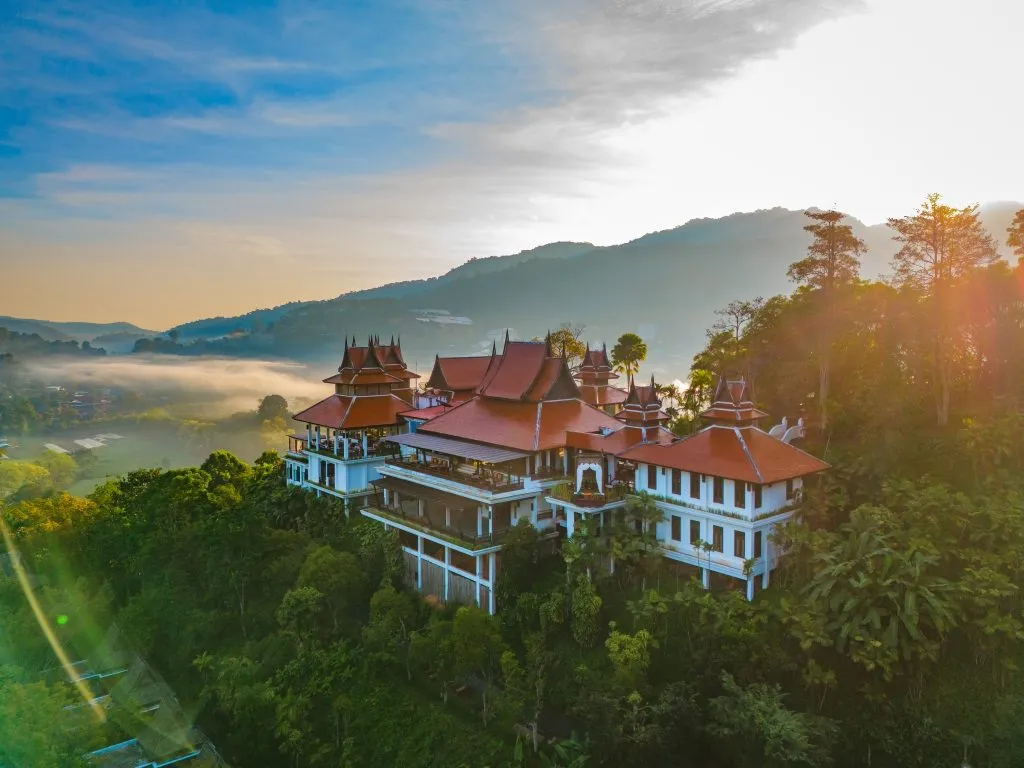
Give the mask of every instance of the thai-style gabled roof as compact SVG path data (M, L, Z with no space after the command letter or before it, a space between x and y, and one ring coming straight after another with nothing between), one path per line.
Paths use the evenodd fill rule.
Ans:
M443 391L459 392L464 391L475 391L480 384L492 360L492 356L436 357L432 371L426 384L427 388Z
M578 384L581 399L589 404L599 407L614 405L621 405L627 398L628 394L626 390L609 385L588 383L584 381Z
M631 380L630 388L621 410L616 414L616 418L628 424L638 426L648 426L668 423L670 417L661 408L661 400L657 393L657 386L652 375L650 385L636 385L635 380Z
M754 427L731 427L715 425L706 428L696 434L667 445L642 445L631 448L619 454L620 458L667 468L759 484L767 484L816 473L829 468L827 463Z
M487 368L475 392L482 397L516 401L537 402L544 400L575 399L579 397L579 391L564 357L550 355L550 344L546 342L514 342L507 339L501 354L490 357Z
M741 377L730 379L723 377L718 382L711 406L701 414L702 418L712 423L731 424L749 424L754 423L759 419L768 416L765 412L757 409L753 399L751 389L747 382Z
M354 337L351 346L346 336L342 360L336 375L324 380L325 383L346 384L377 384L406 382L420 377L407 369L401 351L400 342L396 343L394 339L387 345L380 345L378 338L371 336L364 347L356 346Z

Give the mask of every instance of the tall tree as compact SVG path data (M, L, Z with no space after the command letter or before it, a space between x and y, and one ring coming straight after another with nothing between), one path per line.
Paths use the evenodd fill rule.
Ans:
M902 245L893 260L896 285L916 290L925 300L932 313L931 361L937 421L939 427L948 425L953 372L954 348L957 344L956 329L951 318L952 290L956 281L976 268L997 260L996 242L984 229L980 221L978 204L959 209L943 204L939 194L933 192L913 216L889 219L888 224L895 232L894 239Z
M1007 230L1007 244L1011 248L1022 264L1024 264L1024 208L1016 212L1013 220Z
M804 214L814 222L803 227L813 238L805 258L790 265L788 275L793 281L818 291L825 309L825 316L819 330L820 337L818 406L822 430L827 429L828 417L829 376L832 340L835 322L835 294L838 289L855 281L858 277L860 265L858 256L866 251L865 243L855 236L850 225L843 223L845 215L835 210L819 211L808 211Z
M745 329L766 303L763 297L759 296L751 300L733 300L724 308L715 310L715 314L719 318L708 331L709 338L724 341L727 333L731 339L731 351L734 361L738 362L743 358L742 337ZM727 372L717 371L719 375Z
M615 369L625 374L631 379L639 369L639 364L647 357L647 345L639 335L632 333L625 333L620 336L611 352L612 363Z
M586 345L581 339L585 329L583 325L565 322L556 330L549 333L548 337L550 341L552 350L555 355L561 355L565 357L571 370L577 370L586 352ZM535 337L532 341L544 341L539 337Z

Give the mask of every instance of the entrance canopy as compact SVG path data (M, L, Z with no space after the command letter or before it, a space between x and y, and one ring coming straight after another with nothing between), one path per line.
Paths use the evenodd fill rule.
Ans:
M528 457L529 454L502 448L466 442L417 432L413 433L390 436L385 439L389 442L413 448L432 451L489 464L500 464Z

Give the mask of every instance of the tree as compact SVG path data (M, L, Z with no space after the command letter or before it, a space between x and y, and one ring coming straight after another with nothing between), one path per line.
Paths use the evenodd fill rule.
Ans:
M546 699L546 692L549 682L550 671L555 662L555 656L549 648L549 640L543 632L527 634L524 638L525 658L523 664L512 650L508 650L503 653L501 659L502 674L505 684L505 697L517 715L526 719L530 726L534 753L538 751L538 726Z
M977 268L991 263L998 258L995 242L982 226L976 204L959 209L940 203L941 196L933 192L914 215L902 218L889 218L888 224L896 233L893 239L902 244L893 261L896 285L918 292L927 301L933 326L931 360L937 422L940 427L948 425L953 372L954 348L960 344L952 320L952 293L955 282Z
M470 606L463 606L457 610L452 628L451 639L451 646L455 662L455 671L468 681L473 677L479 682L482 704L482 715L484 726L488 724L489 710L489 696L499 674L501 658L506 648L496 620L481 609Z
M363 594L366 590L366 582L362 567L358 559L350 552L339 552L326 544L311 551L304 562L296 586L313 588L321 593L328 607L335 631L340 628L340 619L348 613L354 605L362 604Z
M834 723L788 709L784 703L784 696L779 687L760 684L741 687L729 673L722 672L723 695L711 700L711 721L708 728L711 733L723 740L723 746L739 758L739 764L764 766L770 768L801 765L824 766L830 763L829 747L835 730Z
M290 417L287 400L282 396L275 394L271 394L262 398L257 408L257 415L260 422L269 421L280 419L287 421Z
M554 354L564 356L570 369L575 371L579 366L586 352L586 345L581 339L585 326L566 322L561 324L557 330L550 332L547 336ZM543 341L544 339L537 337L532 341Z
M1012 222L1007 230L1007 244L1018 258L1021 263L1024 264L1024 208L1017 211Z
M66 488L73 483L77 475L78 467L75 460L69 455L46 450L35 462L49 471L51 481L54 487L60 489Z
M851 226L843 223L844 214L834 210L822 211L805 211L805 215L815 222L803 228L813 236L813 241L808 247L808 256L790 265L788 275L791 280L814 289L820 294L821 303L825 308L825 316L820 328L818 404L822 430L826 429L828 421L829 373L832 339L834 332L836 299L834 293L843 286L853 283L858 277L860 265L858 255L867 251L862 240L854 236Z
M647 353L647 345L639 336L633 333L624 333L618 339L611 352L611 359L614 369L626 374L630 379L638 372L640 363L646 359Z

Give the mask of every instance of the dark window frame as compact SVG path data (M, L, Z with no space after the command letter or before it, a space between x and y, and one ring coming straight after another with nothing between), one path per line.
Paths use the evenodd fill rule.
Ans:
M746 539L745 532L741 530L734 530L733 552L735 557L746 559Z
M724 504L724 478L720 477L713 477L713 503L720 504Z
M735 508L746 509L746 493L747 485L745 481L739 480L734 480L734 504Z
M672 469L671 489L672 495L681 495L681 471L678 469Z
M691 520L689 528L690 530L690 544L694 545L701 539L700 532L700 522L697 520Z
M670 534L672 541L681 542L681 529L682 517L678 515L672 515L671 520L671 530Z
M759 530L754 532L753 553L754 560L755 559L762 557L763 551L763 532Z
M724 553L724 526L714 525L712 529L712 550L719 553Z
M653 465L647 465L647 488L654 491L657 487L657 467Z
M701 499L701 477L700 473L692 472L690 473L690 497L694 499Z
M791 478L786 480L786 500L792 500L795 496L795 484L794 479Z
M759 510L762 506L763 502L763 486L759 484L755 484L753 487L754 493L754 508Z

